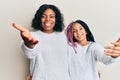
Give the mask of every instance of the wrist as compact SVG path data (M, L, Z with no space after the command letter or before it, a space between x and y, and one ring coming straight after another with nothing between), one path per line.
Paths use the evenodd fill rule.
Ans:
M24 42L25 45L29 48L33 49L35 46L35 44L32 44Z

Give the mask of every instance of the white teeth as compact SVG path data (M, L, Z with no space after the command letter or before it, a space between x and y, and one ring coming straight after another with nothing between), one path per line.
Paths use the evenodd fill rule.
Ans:
M82 34L80 34L79 33L78 38L81 38Z
M48 22L45 23L46 26L50 26L52 24Z
M81 34L78 35L79 37L83 35Z

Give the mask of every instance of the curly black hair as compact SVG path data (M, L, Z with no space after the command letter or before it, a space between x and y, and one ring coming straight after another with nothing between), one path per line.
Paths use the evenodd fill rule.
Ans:
M32 23L31 27L32 27L36 30L41 30L41 32L43 28L42 27L42 22L41 21L42 15L45 11L46 10L49 8L52 9L55 13L56 17L56 21L54 29L54 31L58 31L59 32L63 31L63 30L65 26L63 22L64 20L63 16L59 9L55 6L50 4L44 4L40 6L38 10L37 10L35 15L32 21Z

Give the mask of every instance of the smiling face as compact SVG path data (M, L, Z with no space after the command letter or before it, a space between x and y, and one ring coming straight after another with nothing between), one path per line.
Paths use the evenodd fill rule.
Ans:
M73 35L75 39L76 39L78 43L82 44L86 44L87 42L86 34L87 36L87 34L84 28L85 27L81 27L83 26L78 23L74 23L72 27L73 31Z
M43 32L47 33L51 33L54 32L54 29L56 21L56 17L55 13L52 9L48 8L49 9L46 9L44 13L43 12L41 20L42 24Z

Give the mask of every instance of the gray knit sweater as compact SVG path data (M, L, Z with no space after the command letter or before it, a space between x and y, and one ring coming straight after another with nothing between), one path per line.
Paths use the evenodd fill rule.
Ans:
M31 60L30 69L32 76L32 80L71 80L69 79L68 68L68 56L67 51L68 47L66 38L64 33L62 32L55 32L50 34L44 33L40 31L35 31L37 32L32 32L31 34L35 39L39 40L39 43L32 49L27 48L23 42L22 47L22 48L27 58Z

